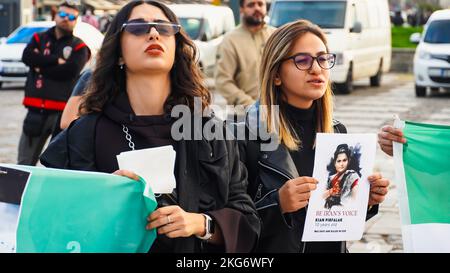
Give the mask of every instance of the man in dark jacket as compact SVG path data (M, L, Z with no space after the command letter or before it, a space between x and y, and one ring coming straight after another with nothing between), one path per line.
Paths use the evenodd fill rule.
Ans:
M27 79L23 104L28 110L23 126L23 131L19 143L18 164L29 165L35 165L46 141L51 134L56 135L59 131L59 119L80 72L90 57L90 51L82 40L73 36L73 32L79 12L77 7L66 2L61 4L55 18L56 25L45 32L35 34L23 52L22 60L30 69Z

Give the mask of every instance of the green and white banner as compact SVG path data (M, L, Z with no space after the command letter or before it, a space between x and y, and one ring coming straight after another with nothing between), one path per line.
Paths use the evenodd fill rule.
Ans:
M74 171L13 165L4 165L0 167L4 172L0 180L0 198L3 194L4 209L0 211L0 222L8 221L9 228L3 231L4 241L10 244L5 252L15 251L21 253L126 253L147 252L156 238L156 230L149 231L145 229L148 215L155 210L157 204L154 194L144 180L136 181L125 177L102 173ZM21 196L16 187L6 186L17 180L18 175L13 176L13 170L24 172L29 174L28 180ZM15 235L15 246L11 246L12 240L11 235ZM16 202L18 193L21 198L20 202ZM17 210L15 206L19 206L19 212L17 217ZM13 230L17 225L17 231Z
M397 120L395 122L395 127L402 128L407 142L406 144L394 143L394 155L396 174L396 180L398 187L400 212L402 227L402 233L405 252L450 252L450 126L424 124Z

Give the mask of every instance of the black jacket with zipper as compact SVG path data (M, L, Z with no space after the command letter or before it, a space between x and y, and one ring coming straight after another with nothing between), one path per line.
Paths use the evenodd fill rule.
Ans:
M83 68L90 57L90 50L82 40L70 34L64 36L58 39L56 38L55 27L53 27L44 32L35 33L23 52L22 61L31 68L28 73L25 89L25 96L23 102L24 106L31 108L49 110L63 111L65 104L69 98L80 73ZM67 63L59 65L57 60L60 58L64 59ZM35 68L39 68L39 72L35 72Z
M260 123L258 109L259 104L257 103L248 111L245 123L235 124L234 129L235 134L238 130L246 132L246 140L239 140L240 157L247 168L249 181L248 192L254 201L262 224L261 234L256 251L270 253L302 253L311 251L328 253L347 252L346 246L346 242L311 242L303 243L301 239L303 232L306 215L306 207L294 213L289 213L283 214L281 211L278 191L286 181L299 177L298 171L289 151L284 145L278 145L276 149L272 151L261 151L261 145L264 143L258 135ZM345 126L334 119L334 129L335 133L347 133ZM378 213L378 206L374 206L368 211L366 221Z

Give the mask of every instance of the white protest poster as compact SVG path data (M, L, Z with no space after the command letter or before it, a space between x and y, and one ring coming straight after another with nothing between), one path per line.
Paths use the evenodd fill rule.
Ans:
M120 169L132 171L144 179L151 188L154 193L157 194L171 193L176 187L176 181L174 173L176 153L171 145L159 147L123 152L117 156L118 165Z
M368 205L370 186L367 177L372 175L376 150L376 134L317 134L315 159L313 175L319 182L316 189L312 193L308 206L302 241L343 241L360 240L363 234Z
M28 182L31 173L26 171L16 169L12 166L5 164L1 164L0 167L0 253L12 253L16 252L16 232L20 209L21 198L25 187Z
M16 237L16 232L19 213L20 206L18 205L8 203L0 202L0 223L1 221L0 228L0 253L15 253Z

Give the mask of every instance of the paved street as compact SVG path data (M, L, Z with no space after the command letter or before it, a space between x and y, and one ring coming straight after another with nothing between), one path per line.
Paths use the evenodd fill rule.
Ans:
M384 85L379 88L370 88L367 81L358 81L355 90L351 95L336 95L335 117L347 126L349 133L376 133L381 126L392 122L393 115L397 114L403 119L432 123L450 125L450 94L437 94L423 98L416 98L414 92L413 75L395 74L389 74L384 77ZM380 208L380 213L366 224L366 233L361 241L349 242L349 252L402 252L402 246L400 224L397 202L397 193L395 183L390 186L390 192L386 200ZM16 163L17 149L23 119L26 111L21 105L23 94L16 85L6 85L0 92L0 111L3 122L0 134L0 163ZM385 155L378 149L376 161L375 171L380 171L385 176L394 181L393 159ZM223 105L223 99L215 95L215 102Z

